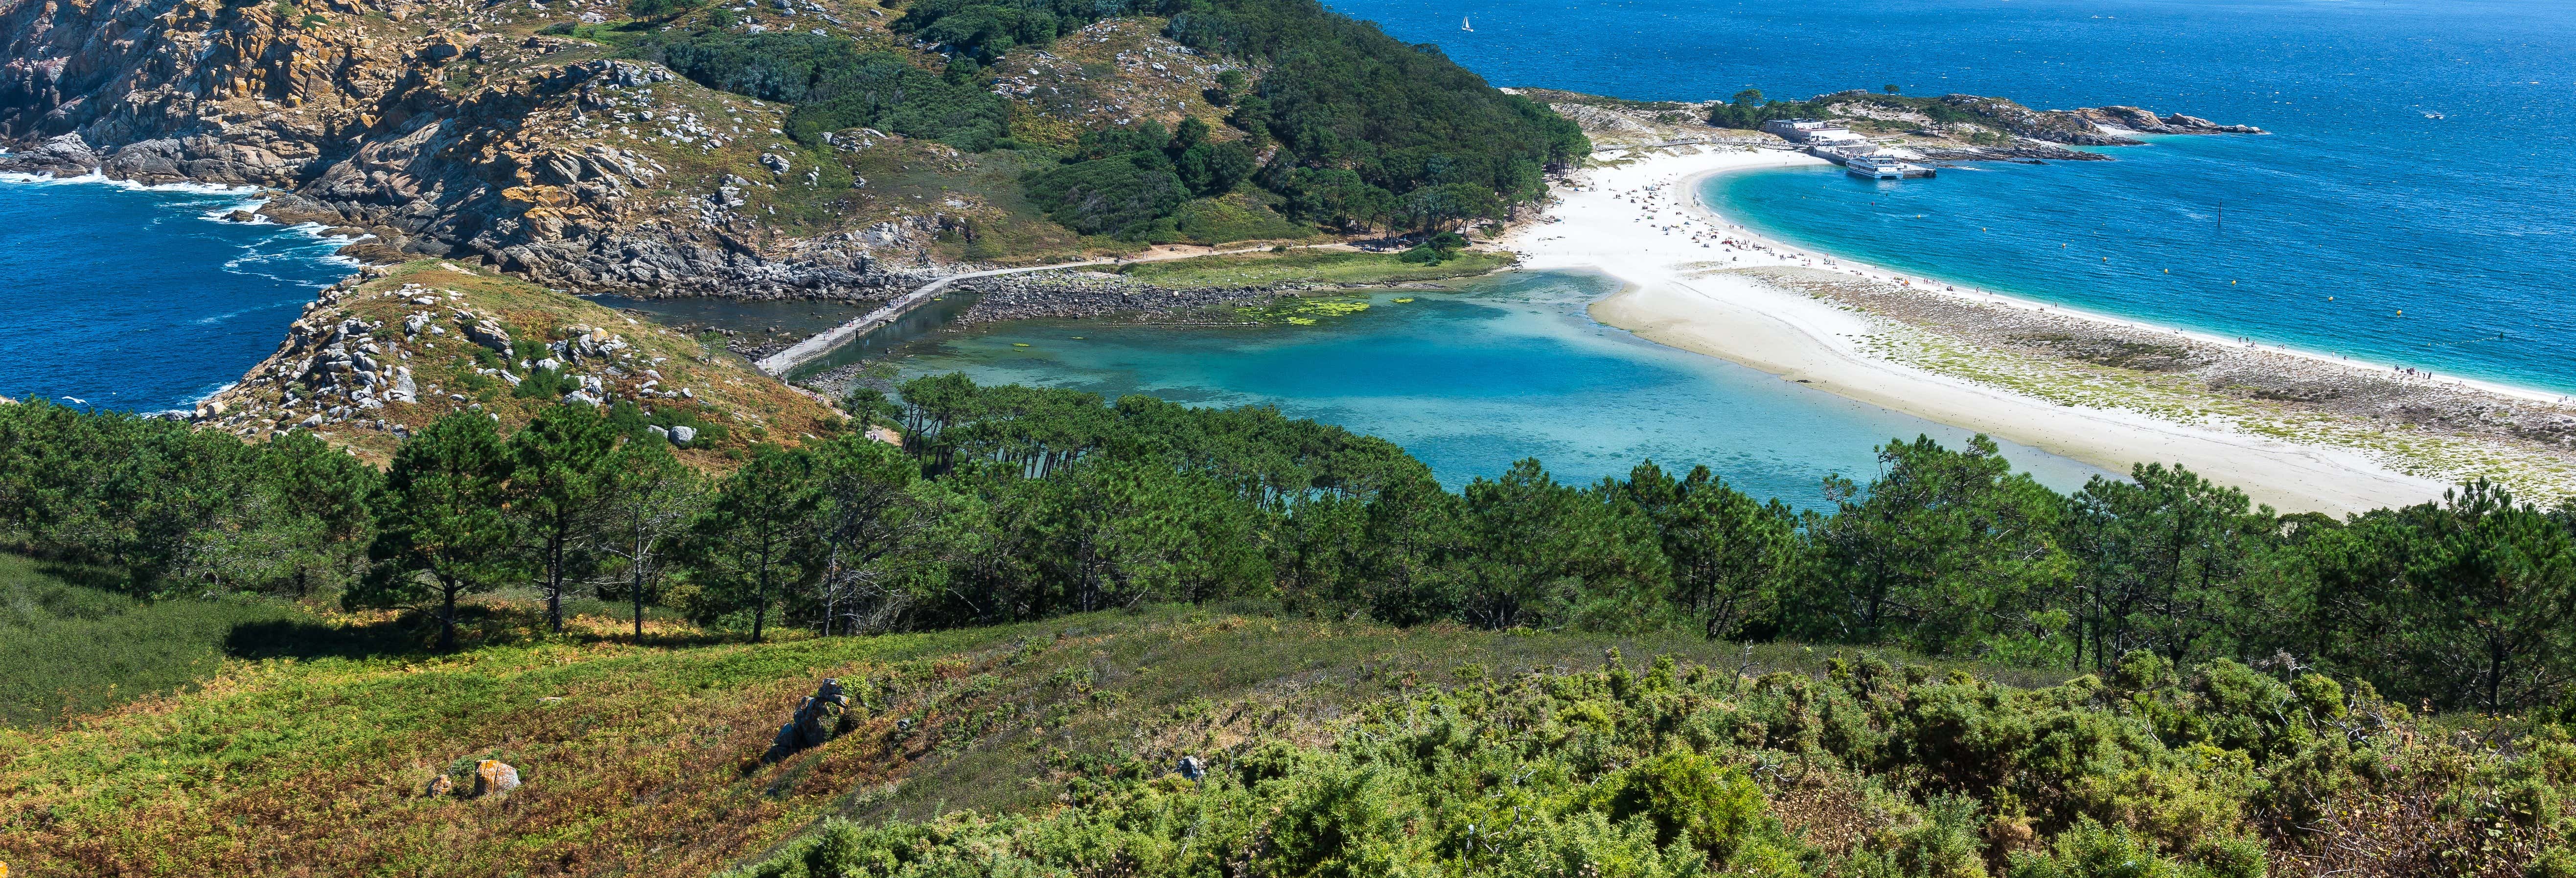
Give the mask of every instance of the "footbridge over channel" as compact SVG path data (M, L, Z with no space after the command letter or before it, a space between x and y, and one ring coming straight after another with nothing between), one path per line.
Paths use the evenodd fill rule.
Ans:
M949 275L932 281L864 315L803 340L787 348L755 362L757 368L774 377L785 377L788 372L902 316L920 305L936 298L955 282L978 278L1132 262L1163 261L1258 252L1269 247L1247 247L1227 250L1176 248L1131 259L1095 259L1047 265L996 269ZM1300 245L1294 249L1354 249L1342 244Z
M914 308L935 298L957 281L986 277L1108 264L1109 260L1088 260L1079 262L991 270L950 275L936 279L864 315L802 340L783 350L755 362L758 369L774 377L783 377L791 370L900 317Z

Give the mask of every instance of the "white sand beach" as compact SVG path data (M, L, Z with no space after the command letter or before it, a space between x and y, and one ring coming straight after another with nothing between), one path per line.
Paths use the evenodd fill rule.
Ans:
M1523 255L1525 269L1594 269L1623 281L1626 289L1591 306L1594 318L1656 342L1730 360L1839 395L2011 440L2119 472L2141 462L2178 463L2283 511L2353 512L2438 499L2446 486L2442 481L2393 471L2358 451L2174 422L2136 411L2066 405L1906 365L1868 351L1860 342L1876 330L1870 317L1726 269L1799 266L1925 286L1925 279L1807 252L1750 234L1709 211L1697 198L1700 179L1720 172L1823 162L1787 151L1720 148L1694 154L1653 154L1583 171L1575 186L1560 186L1543 220L1516 229L1503 245ZM2138 323L2096 318L2132 328Z

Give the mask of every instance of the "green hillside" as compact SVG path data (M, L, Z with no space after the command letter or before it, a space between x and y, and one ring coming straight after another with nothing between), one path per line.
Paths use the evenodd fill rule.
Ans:
M398 648L397 621L303 621L298 650L230 662L201 685L47 731L0 731L0 857L21 875L818 875L1095 874L2003 875L2515 874L2556 841L2576 743L2552 725L2522 735L2429 722L2359 689L2217 663L2183 674L2144 656L2106 675L2075 677L1780 644L1748 647L1697 638L1386 627L1285 617L1262 605L1168 606L946 632L745 645L662 624L632 645L614 617L577 617L567 636L541 637L532 603L484 602L479 644L443 657ZM759 760L777 726L823 677L842 679L858 703L852 732L771 765ZM440 773L461 777L482 757L514 764L527 785L497 801L422 794ZM1195 784L1175 774L1184 756L1208 767Z
M479 602L474 646L450 656L418 653L419 629L385 617L300 618L263 630L274 646L226 661L185 692L160 694L53 730L0 731L0 860L29 875L174 874L514 875L541 863L571 874L705 875L760 852L820 816L890 817L965 809L1026 809L1054 799L1048 784L1099 766L1271 739L1323 742L1335 734L1334 719L1394 691L1457 679L1456 668L1475 664L1499 674L1595 662L1605 645L1733 660L1733 650L1683 639L1620 640L1568 635L1499 636L1446 628L1409 631L1178 608L1069 617L1046 623L867 638L815 638L758 646L709 638L686 626L655 626L642 646L624 642L616 617L576 616L569 635L543 638L532 601ZM775 767L757 762L778 724L823 677L841 677L870 706L860 732ZM488 756L514 764L528 784L501 806L421 795L437 774Z
M874 211L867 194L850 196L855 181L893 179L894 166L863 167L882 141L936 142L967 195L955 207L1001 208L957 227L971 258L1004 258L1065 246L1063 239L1026 228L1033 213L1101 245L1308 238L1322 231L1442 229L1508 213L1545 195L1545 168L1581 159L1590 149L1578 127L1537 103L1498 91L1433 49L1407 45L1312 2L1005 2L931 0L903 5L900 16L847 33L766 32L738 27L729 9L682 15L644 34L571 26L562 32L616 43L625 54L662 63L703 88L787 106L778 130L798 145L770 144L798 167L820 164L821 184L767 193L815 202L788 210L788 217ZM1012 188L964 170L1025 167Z
M301 434L258 444L164 420L0 403L0 547L42 562L11 562L0 685L17 731L0 732L0 857L26 874L1054 875L1745 874L1957 876L2568 875L2576 760L2576 504L2545 510L2478 482L2431 503L2346 517L2278 513L2181 469L2150 465L2061 494L2014 470L1992 442L1889 441L1870 483L1830 478L1831 509L1797 510L1748 496L1701 467L1563 484L1532 459L1452 491L1397 445L1261 408L1216 409L949 377L856 393L806 442L690 458L665 434L580 402L445 414L392 447L383 471ZM766 760L779 727L825 677L847 686L846 735ZM456 793L483 759L513 765L526 787L495 798Z

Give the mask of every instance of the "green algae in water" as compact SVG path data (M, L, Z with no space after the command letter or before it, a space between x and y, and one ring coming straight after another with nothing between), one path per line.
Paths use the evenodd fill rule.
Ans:
M1972 433L1842 398L1720 360L1653 344L1590 320L1583 307L1617 289L1616 281L1590 274L1525 272L1480 279L1440 293L1408 290L1409 308L1352 308L1313 325L1111 325L1065 320L1013 321L920 340L897 349L895 362L903 378L960 371L983 383L1013 383L1081 389L1110 398L1139 392L1193 405L1264 405L1394 441L1425 462L1449 486L1499 474L1520 458L1537 457L1561 480L1578 484L1625 473L1645 457L1680 472L1701 463L1758 497L1777 496L1802 508L1823 505L1822 477L1836 472L1866 482L1878 472L1873 446L1925 433L1954 446ZM2103 470L2009 443L2004 448L2014 463L2063 491ZM1088 342L1081 346L1017 347L1066 335L1078 327ZM1358 305L1392 302L1391 293L1329 299Z

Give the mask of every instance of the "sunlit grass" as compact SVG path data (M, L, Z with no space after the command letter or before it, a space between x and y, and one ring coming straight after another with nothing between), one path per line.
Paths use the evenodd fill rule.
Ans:
M1687 635L1632 637L1384 626L1274 617L1268 605L1165 607L954 632L748 644L709 637L657 618L644 646L625 642L626 622L606 615L577 617L570 636L535 636L530 606L483 604L478 645L449 656L418 652L394 618L308 623L271 658L231 658L196 690L80 717L66 728L0 734L0 856L30 874L511 874L535 865L570 873L703 876L759 852L823 816L916 817L959 808L1012 811L1052 802L1042 782L1085 760L1167 757L1261 738L1320 742L1354 706L1417 687L1452 684L1462 675L1597 666L1608 647L1747 671L1819 671L1831 653L1785 644L1749 649ZM858 732L774 766L757 761L780 722L823 676L840 677L865 704ZM500 804L421 795L432 778L478 757L513 764L527 785ZM1987 668L2012 683L2054 682L2049 673Z

